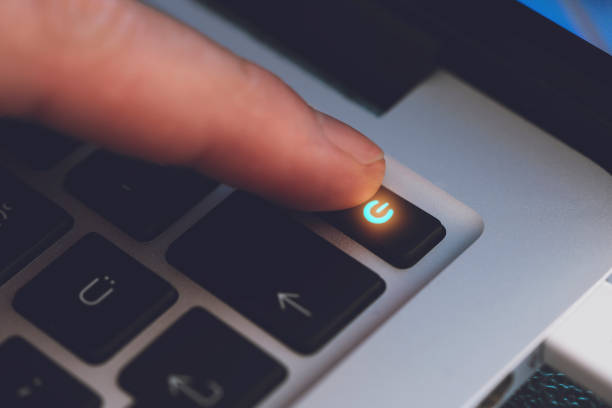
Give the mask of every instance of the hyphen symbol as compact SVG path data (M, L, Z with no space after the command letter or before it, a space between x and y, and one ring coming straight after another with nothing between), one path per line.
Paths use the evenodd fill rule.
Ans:
M387 209L390 203L386 202L374 210L374 207L379 204L379 200L373 200L368 203L364 206L363 214L367 221L374 224L381 224L385 223L390 220L394 213L393 209ZM384 212L385 208L388 211Z

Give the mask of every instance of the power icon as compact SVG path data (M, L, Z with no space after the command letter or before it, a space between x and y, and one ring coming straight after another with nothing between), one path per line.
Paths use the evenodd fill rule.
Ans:
M374 207L379 204L379 200L372 200L365 205L363 212L363 214L367 221L374 224L381 224L385 223L391 219L394 213L393 209L389 209L384 213L383 213L385 209L390 205L387 201L374 210Z

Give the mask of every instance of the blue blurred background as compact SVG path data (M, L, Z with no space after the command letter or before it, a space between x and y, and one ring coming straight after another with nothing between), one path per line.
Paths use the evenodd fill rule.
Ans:
M612 55L612 0L518 0L558 24L602 49Z

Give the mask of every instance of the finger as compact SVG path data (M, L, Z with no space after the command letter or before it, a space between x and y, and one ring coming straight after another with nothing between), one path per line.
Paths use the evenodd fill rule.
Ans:
M0 7L0 53L4 62L0 68L0 113L33 117L61 130L114 150L165 163L192 165L216 179L293 207L312 210L333 209L355 205L371 196L380 185L385 167L382 151L359 132L311 108L274 75L238 57L175 21L139 3L125 0L2 0Z

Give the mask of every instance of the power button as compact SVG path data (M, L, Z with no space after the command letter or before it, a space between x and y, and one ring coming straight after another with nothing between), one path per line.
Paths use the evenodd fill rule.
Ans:
M399 268L407 268L412 266L424 256L444 238L446 230L439 220L386 188L382 186L372 198L361 205L347 210L322 213L323 218L350 237L392 265Z
M380 206L378 200L372 200L365 205L363 212L365 219L371 223L376 224L383 224L390 220L394 213L393 209L387 208L390 203L386 202Z

